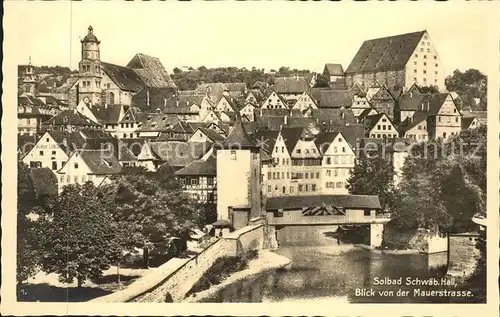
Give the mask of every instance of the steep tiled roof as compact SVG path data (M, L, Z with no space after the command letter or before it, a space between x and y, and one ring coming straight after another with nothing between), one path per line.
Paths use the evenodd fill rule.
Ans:
M260 130L253 134L252 137L261 148L262 149L268 153L271 153L273 149L276 142L276 139L279 133L279 131L272 131Z
M321 154L324 154L328 149L330 145L335 139L339 134L339 132L329 132L323 131L325 132L320 132L316 137L314 141L319 150Z
M174 100L175 89L171 87L143 87L139 92L132 96L132 105L139 108L149 110L163 109L169 101Z
M409 117L404 120L397 128L399 132L405 132L410 130L419 124L427 120L427 113L418 111L411 117Z
M175 173L175 175L182 176L194 175L195 176L197 175L216 176L217 173L216 168L216 159L212 154L205 160L195 160L190 163L186 166Z
M142 53L137 53L127 65L127 67L132 68L140 77L145 84L149 87L171 87L175 88L176 86L161 62L158 58L146 55Z
M315 99L317 103L319 108L337 108L344 107L346 108L351 107L355 93L351 90L339 90L327 88L313 88L311 94L313 99Z
M152 131L166 131L171 126L180 121L180 119L176 116L171 116L166 114L158 113L147 113L149 114L144 114L141 123L141 127L136 130L141 132Z
M310 89L309 83L305 77L279 77L274 79L273 89L276 93L280 94L301 93Z
M293 153L292 152L296 144L299 140L303 132L304 128L282 128L281 130L281 134L284 140L287 149L289 153Z
M354 149L358 140L363 137L365 133L364 126L361 124L349 124L347 125L341 125L335 126L327 125L329 126L324 125L320 125L321 131L334 132L341 132L347 141Z
M411 33L375 39L365 41L353 59L346 71L347 74L391 70L399 70L404 68L415 49L426 31L420 31Z
M483 124L487 124L487 111L464 111L462 112L463 118L470 117L476 117L482 125Z
M22 135L18 134L17 137L17 146L20 151L22 156L26 155L29 151L33 148L37 141L36 135L30 135L26 134Z
M227 149L232 148L242 149L245 148L256 148L257 146L256 144L248 134L245 129L241 121L237 120L235 123L231 131L228 136L221 145L222 147Z
M225 138L216 131L212 129L200 127L198 130L202 131L204 134L214 142L221 141L223 141Z
M177 141L168 141L164 142L148 142L149 145L154 155L160 160L168 163L172 167L182 167L186 166L193 161L200 158L210 149L210 145L207 143L192 143Z
M118 87L122 90L136 92L140 91L145 85L143 81L139 75L131 68L115 65L110 63L100 62L103 67L104 71Z
M55 116L44 122L43 121L43 125L65 125L86 126L100 126L100 124L93 121L79 112L75 110L64 110Z
M461 121L462 125L462 129L468 129L473 121L477 118L475 117L463 117Z
M400 110L405 111L416 111L420 109L422 103L427 101L431 98L429 94L420 94L414 93L410 94L408 93L402 95L399 102L399 106Z
M109 123L117 124L118 123L120 118L119 118L121 110L124 107L121 105L106 105L104 106L94 106L90 107L90 109L98 121L98 122L102 124Z
M374 111L378 114L379 112L374 108L368 108L364 110L363 110L359 116L358 117L358 118L360 122L364 121L364 120L370 113Z
M437 115L437 114L441 108L441 107L449 95L449 93L441 93L437 94L433 94L430 101L429 106L429 114L432 115Z
M136 157L140 154L143 145L146 141L146 139L144 138L123 138L125 139L120 139L120 143L125 147Z
M352 124L356 123L356 119L351 109L344 109L322 108L318 109L312 109L312 115L317 121L321 125L339 125Z
M194 91L197 95L198 94L206 95L209 90L209 95L213 101L218 102L222 96L225 90L229 91L230 95L233 93L238 92L244 93L246 89L246 83L204 83L199 85L198 85Z
M368 116L365 118L363 122L366 129L371 130L385 114L383 113L379 113L379 114Z
M328 205L337 207L354 208L360 208L381 209L380 202L378 196L360 195L315 195L311 196L291 196L273 197L267 198L266 205L266 209L268 210L287 209L307 207L318 207Z
M121 165L115 155L108 150L103 149L101 150L78 150L74 155L78 154L81 158L87 165L93 174L101 175L114 174L120 173L121 169Z
M332 76L342 76L344 75L344 71L342 66L341 64L333 63L329 63L325 64L325 70L327 70L329 75Z

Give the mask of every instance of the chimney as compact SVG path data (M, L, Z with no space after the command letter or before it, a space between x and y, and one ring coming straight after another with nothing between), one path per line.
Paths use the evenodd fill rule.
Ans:
M284 117L284 121L283 122L285 123L283 123L286 127L287 123L287 117L289 116L285 115Z
M410 98L412 98L413 92L411 90L410 94Z
M179 107L179 100L176 100L176 107Z
M147 89L146 92L146 102L148 107L150 106L150 102L149 89Z
M344 119L345 117L345 115L343 111L341 113L341 118Z
M410 123L413 122L413 116L409 116L409 121Z
M164 109L166 106L167 100L168 99L164 98Z

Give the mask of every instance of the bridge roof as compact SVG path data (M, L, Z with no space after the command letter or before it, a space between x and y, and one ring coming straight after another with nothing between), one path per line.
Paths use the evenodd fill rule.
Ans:
M353 209L357 208L362 209L368 208L373 209L381 209L379 197L374 195L313 195L309 196L287 196L267 198L266 206L266 210L289 209L308 207L332 206L337 207L349 208Z

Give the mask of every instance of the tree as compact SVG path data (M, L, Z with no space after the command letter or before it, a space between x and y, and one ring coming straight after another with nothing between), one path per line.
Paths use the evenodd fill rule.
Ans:
M17 265L16 276L18 285L22 283L35 273L39 264L39 259L40 253L37 245L36 222L29 218L29 215L37 205L37 199L34 184L29 172L29 168L22 162L18 162L18 176L17 174L18 186L17 213L17 236L16 240L17 244Z
M108 269L110 265L116 263L123 251L120 247L118 227L110 212L113 207L104 203L108 201L90 181L83 185L78 184L65 186L56 203L53 210L48 211L40 217L40 245L43 252L42 267L46 273L58 273L60 281L70 283L76 279L80 288L86 279L96 279L102 276L104 270Z
M170 238L177 237L186 240L191 229L202 226L205 216L198 203L186 194L175 179L171 168L167 165L162 165L157 172L153 173L141 168L126 169L123 174L116 177L113 184L109 186L114 194L116 205L114 219L119 223L128 223L131 231L130 236L135 246L143 248L144 266L148 267L149 254L152 250L158 253L166 252Z
M328 87L330 86L329 77L322 74L318 74L317 76L316 83L315 87L319 88L322 87Z
M429 86L421 86L419 89L421 93L429 93L434 94L439 93L439 88L437 86L431 85Z
M350 176L348 180L348 189L351 194L362 195L378 195L383 209L391 211L394 200L394 169L391 161L381 157L375 157L373 158L363 158L357 159L354 168L350 173Z
M182 73L182 70L177 67L176 66L173 70L174 75L175 74L179 74Z
M459 96L464 108L469 108L473 110L486 110L487 104L486 105L487 95L487 77L478 70L476 69L469 69L464 72L462 72L458 69L454 71L452 76L448 76L445 80L446 89L449 91L455 91ZM480 100L479 104L476 104L474 98L478 98Z

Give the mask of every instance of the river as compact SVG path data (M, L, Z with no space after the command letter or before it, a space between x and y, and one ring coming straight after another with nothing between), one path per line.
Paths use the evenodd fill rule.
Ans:
M287 241L286 245L281 245L275 252L292 260L291 268L269 271L232 284L222 289L214 296L203 301L206 302L276 302L322 300L357 303L449 302L448 298L441 297L437 298L397 295L397 289L414 291L415 286L385 286L375 285L375 278L381 278L388 277L392 279L403 277L403 283L407 277L414 278L427 279L431 277L441 278L446 274L447 254L443 253L428 255L396 255L382 254L358 248L351 244L337 244L336 240L322 233L320 241L309 241L309 245L302 243L298 244ZM394 296L386 296L376 294L372 296L356 296L355 289L394 290Z

